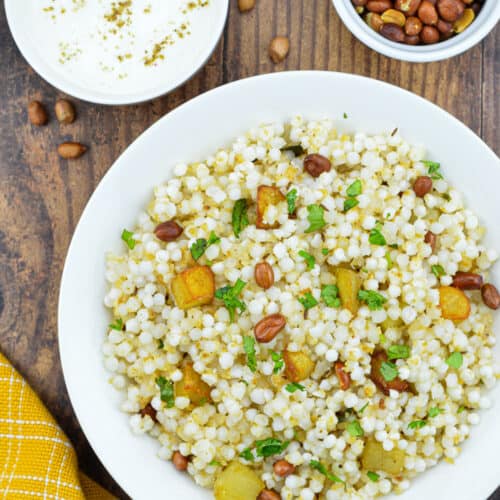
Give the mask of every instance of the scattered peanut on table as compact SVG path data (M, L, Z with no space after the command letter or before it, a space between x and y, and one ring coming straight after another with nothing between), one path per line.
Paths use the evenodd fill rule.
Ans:
M278 36L274 38L270 43L268 51L269 51L269 55L272 61L277 64L283 61L287 57L289 50L290 43L288 38L284 36Z

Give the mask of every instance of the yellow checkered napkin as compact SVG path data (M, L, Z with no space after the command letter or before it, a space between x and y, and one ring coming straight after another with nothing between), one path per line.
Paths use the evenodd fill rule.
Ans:
M0 353L0 500L47 499L74 500L94 499L105 500L115 498L94 482L79 472L76 455L69 441L37 396L4 356Z

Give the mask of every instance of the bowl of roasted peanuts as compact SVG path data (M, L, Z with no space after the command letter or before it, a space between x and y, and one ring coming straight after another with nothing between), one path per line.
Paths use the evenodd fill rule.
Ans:
M427 62L441 60L460 54L477 44L493 29L500 19L500 2L496 0L332 0L339 16L350 31L363 43L378 52L392 58L413 62Z

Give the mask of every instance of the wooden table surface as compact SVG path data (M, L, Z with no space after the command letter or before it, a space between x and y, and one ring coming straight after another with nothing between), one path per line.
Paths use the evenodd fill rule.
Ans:
M342 24L329 0L257 0L258 6L251 13L239 14L235 0L230 0L231 7L224 35L206 66L192 79L170 95L145 104L126 107L109 107L76 102L78 118L74 124L60 127L52 115L48 126L37 128L27 123L26 106L31 99L40 99L50 108L61 93L42 80L28 65L17 50L9 32L3 8L0 14L0 215L0 349L30 382L76 446L82 469L122 498L127 498L102 467L86 441L72 410L62 376L57 346L57 301L61 272L72 233L86 203L102 176L127 146L142 132L163 115L194 96L225 83L256 74L293 69L321 69L360 74L384 80L412 91L438 104L469 126L498 154L500 150L500 101L498 97L500 72L500 30L498 26L484 41L464 54L450 60L428 64L402 63L377 54L356 40ZM288 35L291 43L290 54L284 63L273 65L267 56L267 44L277 34ZM81 159L70 162L60 159L56 153L57 144L65 140L77 140L89 145L89 151Z

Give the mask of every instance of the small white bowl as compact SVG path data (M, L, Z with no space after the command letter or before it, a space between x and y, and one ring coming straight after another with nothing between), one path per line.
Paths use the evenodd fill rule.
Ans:
M500 0L486 0L479 14L470 26L463 32L445 41L434 44L414 46L393 42L385 38L369 27L359 14L355 10L351 0L332 0L334 6L343 22L353 35L370 48L382 54L395 59L412 62L428 62L446 59L457 55L467 50L481 41L496 25L500 18Z
M42 78L61 91L77 98L98 104L117 105L133 104L150 100L174 90L194 75L206 62L214 50L222 34L228 14L229 0L213 0L203 9L184 10L184 0L169 0L168 5L156 0L138 0L133 3L131 18L125 19L127 32L118 33L122 26L117 27L105 17L112 5L90 0L80 5L66 0L54 0L50 7L46 7L47 2L27 0L5 0L5 7L8 24L19 50L30 65ZM165 26L171 26L174 21L180 25L170 33L179 33L179 28L187 28L172 45L166 45L164 54L165 60L160 60L159 64L148 66L144 61L146 50L151 54L154 49L166 36Z

